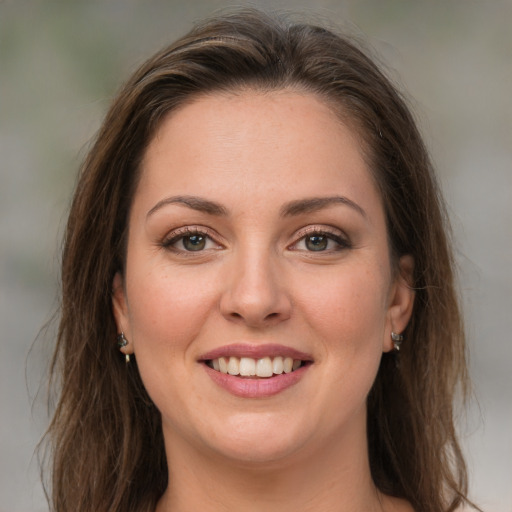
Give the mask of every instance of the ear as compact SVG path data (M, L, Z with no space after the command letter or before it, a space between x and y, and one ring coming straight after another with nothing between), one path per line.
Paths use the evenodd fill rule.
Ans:
M393 344L391 338L391 331L400 334L405 330L411 317L413 309L415 295L415 291L412 287L413 281L414 261L411 255L405 255L400 258L398 272L391 289L389 306L385 333L383 345L383 352L390 352L393 348Z
M118 333L123 332L129 343L120 349L123 354L133 354L133 346L128 312L128 308L124 286L123 278L120 272L117 272L114 277L112 291L112 307Z

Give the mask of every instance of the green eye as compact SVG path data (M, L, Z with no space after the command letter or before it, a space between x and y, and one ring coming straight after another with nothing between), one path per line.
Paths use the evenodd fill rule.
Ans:
M206 237L202 235L197 234L195 235L183 236L182 241L183 247L188 251L200 251L204 249L206 245Z
M311 253L313 252L329 254L343 251L352 247L351 243L347 237L337 233L324 230L320 228L317 230L310 230L295 242L290 248L293 250L302 251L306 253Z
M329 238L324 235L310 235L305 238L305 244L307 249L311 251L324 251L328 246Z

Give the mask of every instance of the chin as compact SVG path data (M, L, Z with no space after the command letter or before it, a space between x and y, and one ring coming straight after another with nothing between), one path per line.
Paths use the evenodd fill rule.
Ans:
M292 443L288 440L269 440L267 435L267 438L258 438L230 440L225 444L216 446L217 454L237 465L241 465L245 467L263 467L268 468L269 465L274 465L285 462L294 458L300 451L301 442L297 444Z
M269 464L282 462L300 455L311 436L307 434L311 429L305 418L294 418L290 414L282 415L277 415L270 413L241 414L233 417L223 426L228 435L216 437L218 453L223 454L228 458L244 463L263 464Z

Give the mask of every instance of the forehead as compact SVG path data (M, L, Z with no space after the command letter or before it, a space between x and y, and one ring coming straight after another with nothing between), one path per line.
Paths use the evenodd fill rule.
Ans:
M200 195L215 195L217 200L234 191L247 200L260 200L257 195L275 195L277 199L284 194L289 198L332 194L334 187L338 193L357 197L372 196L380 202L372 177L364 158L363 143L357 131L340 120L328 104L316 95L289 90L266 92L250 91L232 93L218 93L199 97L170 114L161 124L147 150L142 163L142 173L137 195L141 193L155 197L165 192L176 194L193 192Z

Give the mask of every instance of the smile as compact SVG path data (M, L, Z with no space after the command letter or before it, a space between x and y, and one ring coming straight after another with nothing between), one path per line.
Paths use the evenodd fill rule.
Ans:
M287 356L266 357L255 359L256 358L231 356L229 357L221 357L204 361L208 366L218 372L235 376L246 377L269 378L278 375L291 373L307 362Z
M244 398L267 398L281 393L294 386L303 379L315 362L311 355L290 347L279 344L268 344L237 343L216 348L200 356L198 360L216 385L233 395Z

